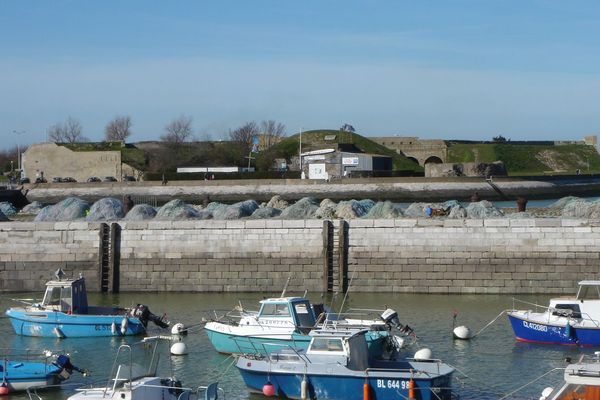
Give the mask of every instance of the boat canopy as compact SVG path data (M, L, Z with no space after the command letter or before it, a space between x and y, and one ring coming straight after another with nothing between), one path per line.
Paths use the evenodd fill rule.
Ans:
M261 301L261 307L258 314L258 318L291 318L296 326L303 328L312 328L316 322L315 316L312 308L309 302L306 298L294 297L287 297L285 298L274 298L266 299Z
M307 355L325 355L332 356L341 355L346 357L347 367L352 370L363 371L367 369L369 365L369 358L368 345L365 337L367 330L324 330L316 330L311 332L312 339L307 350Z
M46 290L42 304L45 309L49 309L66 313L81 314L87 314L88 310L87 295L84 278L81 277L77 279L54 280L46 283Z
M600 280L585 280L578 283L579 287L576 298L578 300L596 300L600 299Z

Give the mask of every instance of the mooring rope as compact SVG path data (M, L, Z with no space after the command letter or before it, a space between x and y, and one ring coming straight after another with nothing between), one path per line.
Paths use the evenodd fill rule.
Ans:
M494 323L504 314L509 311L507 310L502 310L496 317L481 329L470 338L473 338L477 336Z
M551 373L556 371L559 370L563 370L566 368L553 368L542 375L512 391L500 398L499 399L499 400L503 400L514 394L519 391L531 384L543 378Z

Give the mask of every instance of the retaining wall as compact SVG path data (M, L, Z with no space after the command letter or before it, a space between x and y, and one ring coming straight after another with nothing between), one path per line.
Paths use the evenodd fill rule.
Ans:
M336 220L328 235L327 222L316 220L181 221L173 222L122 222L118 249L118 287L123 291L272 291L283 287L289 275L293 275L289 288L293 291L324 291L333 288L327 282L333 272L347 282L353 273L352 291L451 293L572 293L579 279L597 279L600 268L600 221L553 219L440 220L433 219L400 219L396 220L348 220L344 240L335 240L344 231ZM82 222L38 223L0 223L0 291L40 290L58 267L75 274L81 272L86 276L89 290L100 290L99 224ZM335 273L330 266L339 260L348 262Z

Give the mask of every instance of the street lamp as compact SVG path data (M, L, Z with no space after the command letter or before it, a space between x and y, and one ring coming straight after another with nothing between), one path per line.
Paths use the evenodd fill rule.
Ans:
M17 139L17 151L18 163L19 181L22 177L22 171L21 160L20 145L20 141L18 137ZM23 130L21 131L13 130L12 132L18 136L25 133L27 132Z

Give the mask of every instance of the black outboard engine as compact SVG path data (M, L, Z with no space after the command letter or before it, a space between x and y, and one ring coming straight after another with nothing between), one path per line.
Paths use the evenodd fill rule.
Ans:
M66 355L59 355L56 360L53 364L57 366L62 369L59 375L58 374L60 381L68 379L74 370L81 373L82 375L87 376L89 371L83 370L77 367L70 362L70 358Z
M162 328L169 328L170 322L164 319L164 315L163 317L159 317L152 313L146 305L141 304L137 304L135 308L131 310L130 315L139 319L146 328L148 321L151 321L158 326Z
M399 319L398 314L395 310L388 308L382 313L380 317L385 324L391 328L399 328L401 325Z

